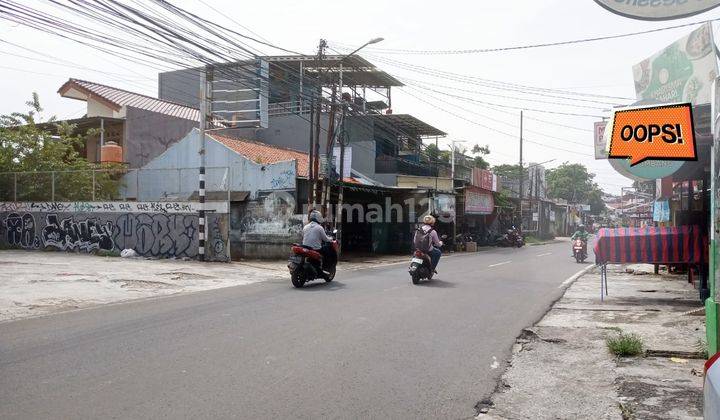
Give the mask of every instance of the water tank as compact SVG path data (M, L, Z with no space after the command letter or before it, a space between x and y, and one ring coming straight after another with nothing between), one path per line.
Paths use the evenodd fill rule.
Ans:
M121 146L114 142L109 141L103 145L101 149L101 163L123 163L123 150Z

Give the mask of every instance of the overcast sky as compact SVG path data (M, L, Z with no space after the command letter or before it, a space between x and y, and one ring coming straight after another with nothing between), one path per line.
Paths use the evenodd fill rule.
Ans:
M323 0L252 2L225 0L204 0L224 14L218 13L200 2L176 0L172 2L210 19L245 32L250 30L275 44L292 50L313 53L320 38L325 38L333 46L359 46L372 37L386 38L376 48L435 50L489 48L561 41L645 30L720 17L719 9L682 20L654 22L632 20L610 13L591 0L457 1L433 2L368 0L361 3ZM468 149L474 144L490 145L490 163L517 163L518 156L519 111L510 109L500 112L412 86L418 83L447 86L434 89L502 104L596 115L602 115L601 109L579 108L485 96L451 88L528 98L524 93L492 90L407 70L392 61L517 84L631 98L635 96L632 74L633 65L691 31L695 27L677 29L615 40L516 51L461 55L392 55L367 48L361 55L411 85L393 92L393 113L409 113L450 134L442 142L465 139ZM33 91L38 92L47 114L65 118L80 118L85 112L85 103L59 97L57 90L69 77L80 78L157 96L157 70L109 56L86 47L0 20L0 38L55 57L44 57L0 42L0 92L0 114L21 110ZM632 182L616 173L607 162L594 160L592 132L565 128L525 119L526 139L569 150L563 151L525 143L524 161L539 162L556 159L546 166L553 167L565 161L582 163L588 166L604 190L615 193ZM567 116L525 111L526 116L591 130L597 118ZM70 68L55 59L70 60L77 68ZM30 1L33 7L50 7L39 1ZM51 61L43 62L22 58L18 55ZM491 129L499 130L516 136L502 135ZM278 53L262 46L262 52ZM241 29L232 19L246 27ZM533 96L541 100L557 100Z

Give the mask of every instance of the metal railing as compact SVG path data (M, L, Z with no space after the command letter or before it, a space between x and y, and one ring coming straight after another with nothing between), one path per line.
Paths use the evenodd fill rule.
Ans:
M30 202L51 201L196 201L197 197L199 168L178 168L176 169L108 169L19 172L0 172L0 201ZM219 199L230 196L229 191L238 191L242 189L240 183L241 178L239 174L233 174L234 170L228 167L212 167L206 169L206 190L217 195Z

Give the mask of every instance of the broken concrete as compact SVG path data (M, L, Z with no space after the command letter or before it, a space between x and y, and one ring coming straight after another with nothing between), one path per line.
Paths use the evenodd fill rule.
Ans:
M704 337L704 317L696 315L702 306L697 291L682 275L652 274L652 266L634 266L627 270L621 266L608 266L609 295L603 303L600 299L600 278L596 270L581 277L567 289L566 293L536 325L522 334L514 347L514 354L496 392L483 407L478 407L478 418L499 419L535 418L540 419L573 418L615 419L620 418L656 419L679 418L687 419L702 418L702 341ZM617 358L608 351L605 339L619 331L638 334L642 339L648 356Z

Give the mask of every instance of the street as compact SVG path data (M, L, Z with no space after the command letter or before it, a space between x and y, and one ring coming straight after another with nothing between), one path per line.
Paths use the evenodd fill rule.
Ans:
M293 289L289 279L105 306L0 324L0 418L469 418L475 415L475 404L493 391L517 334L540 318L562 293L564 281L585 267L570 258L570 245L566 242L518 249L501 249L442 258L437 279L413 287L404 264L340 273L333 283L312 283L301 290Z

